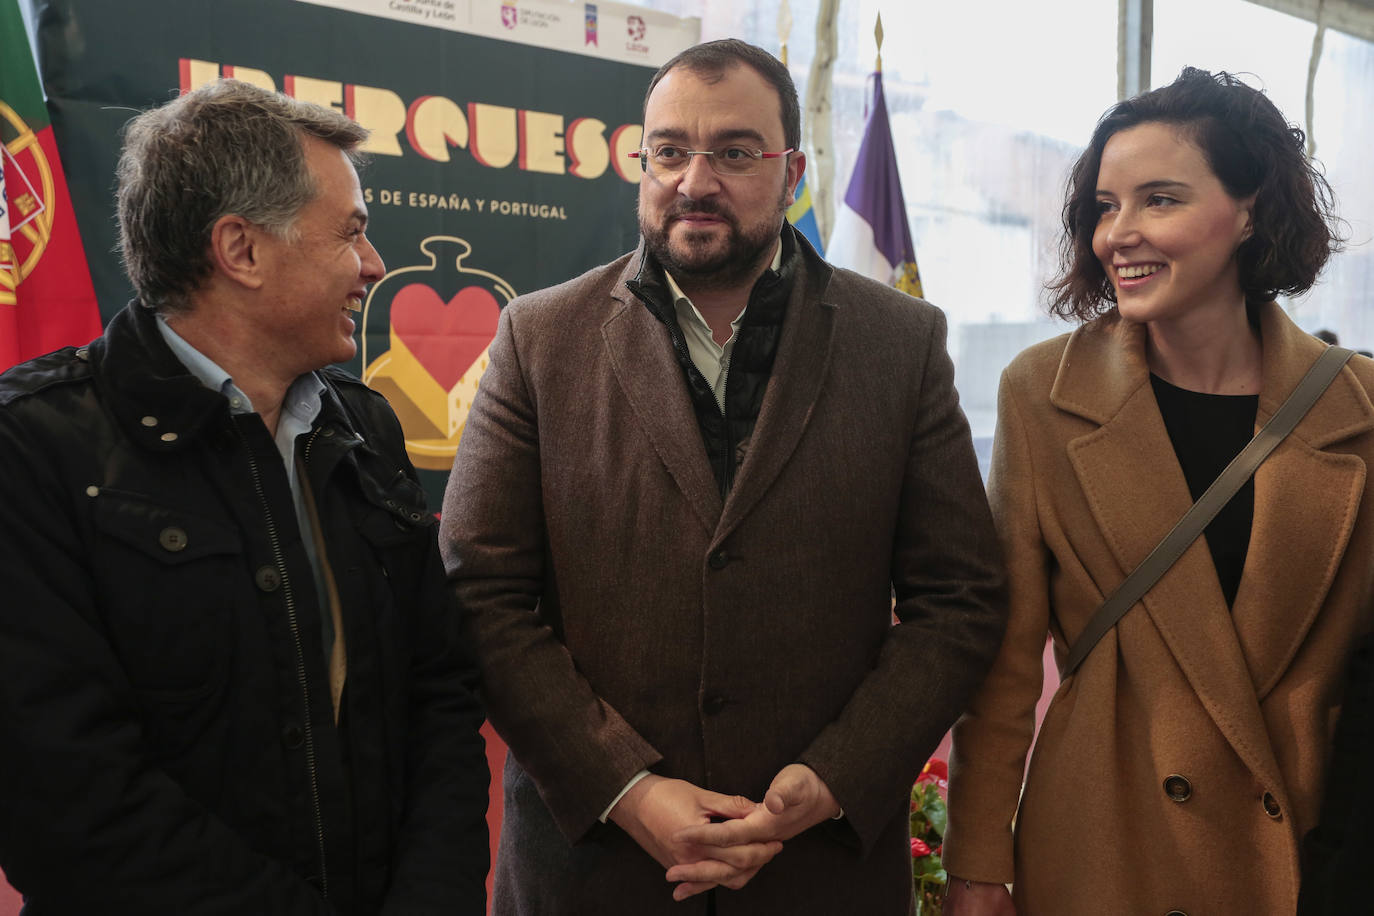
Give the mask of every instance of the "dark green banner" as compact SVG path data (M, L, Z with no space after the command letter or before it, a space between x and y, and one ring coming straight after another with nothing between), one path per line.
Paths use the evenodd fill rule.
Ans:
M338 108L371 129L372 160L361 176L371 215L368 233L387 263L388 274L371 292L360 325L360 353L349 368L389 397L403 421L413 460L425 470L436 505L502 307L512 296L568 279L633 247L638 237L634 209L638 165L623 154L639 145L642 95L656 60L637 65L291 0L53 0L39 6L40 57L53 122L101 306L107 319L133 295L115 254L113 179L122 126L133 114L223 74ZM550 19L495 0L500 23L530 28ZM587 43L611 38L596 32L597 6L585 4ZM645 22L632 15L630 51L643 47ZM566 4L582 28L583 4Z

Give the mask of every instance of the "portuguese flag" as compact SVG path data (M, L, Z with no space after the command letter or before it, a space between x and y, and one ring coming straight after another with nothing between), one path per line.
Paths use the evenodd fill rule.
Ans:
M64 346L88 342L102 331L99 312L65 180L17 0L0 0L0 369Z

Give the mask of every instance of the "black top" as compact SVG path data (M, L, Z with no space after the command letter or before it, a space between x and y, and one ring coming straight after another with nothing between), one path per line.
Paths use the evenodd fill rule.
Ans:
M1172 444L1193 499L1197 499L1253 437L1259 395L1220 395L1196 392L1178 388L1151 373L1152 388ZM1234 603L1246 557L1253 518L1254 487L1252 477L1237 492L1205 529L1205 536L1228 607Z

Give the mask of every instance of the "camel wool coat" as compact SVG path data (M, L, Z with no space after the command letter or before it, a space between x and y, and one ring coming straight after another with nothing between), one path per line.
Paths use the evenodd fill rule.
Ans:
M1145 329L1112 313L1067 335L1030 348L1010 365L1003 376L989 493L1010 569L1011 605L1008 633L992 672L955 731L945 863L951 874L980 882L1013 882L1018 916L1182 913L1209 916L1294 913L1299 890L1299 841L1315 824L1348 651L1370 627L1371 579L1374 575L1374 494L1367 470L1374 458L1374 363L1356 355L1254 477L1254 516L1246 562L1234 606L1227 609L1205 540L1201 536L1058 689L1042 725L1018 809L1048 631L1059 665L1095 609L1187 511L1192 500L1153 395L1144 351ZM1258 310L1263 362L1256 428L1272 415L1324 348L1271 303Z
M493 903L495 915L704 916L707 895L675 903L664 870L618 826L597 819L639 769L759 801L784 765L807 763L829 786L845 813L798 835L742 889L715 891L717 916L905 916L910 905L909 790L922 765L968 700L995 655L1004 621L1003 572L966 422L958 406L940 312L928 304L828 264L797 240L795 279L757 425L732 491L722 500L667 329L627 286L646 267L642 250L557 287L518 298L504 309L487 371L463 435L444 504L442 546L480 664L490 721L510 746Z

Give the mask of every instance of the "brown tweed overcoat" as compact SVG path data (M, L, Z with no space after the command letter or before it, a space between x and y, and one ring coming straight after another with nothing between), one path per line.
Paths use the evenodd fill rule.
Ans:
M662 867L599 815L633 774L643 768L758 800L782 766L803 760L828 783L846 814L797 837L742 890L716 892L719 916L750 914L906 916L911 891L907 818L909 785L992 661L1004 622L1003 573L965 419L958 407L940 311L923 302L826 264L801 243L802 257L757 426L733 490L722 503L667 330L624 285L641 270L637 252L565 284L515 300L504 311L445 496L442 539L450 571L481 665L490 719L510 747L494 913L702 916L706 897L674 904Z
M1374 550L1374 493L1367 469L1374 457L1374 363L1357 355L1255 476L1254 517L1246 565L1232 610L1225 603L1204 538L1198 540L1060 687L1043 722L1013 834L1047 631L1060 663L1096 607L1187 510L1192 501L1148 381L1143 326L1120 320L1114 312L1066 336L1028 349L1004 372L990 493L1009 568L1012 619L996 665L955 734L945 865L970 880L1014 882L1019 916L1047 914L1292 914L1297 903L1299 839L1314 825L1347 652L1369 626ZM1271 303L1259 310L1263 356L1257 425L1270 417L1324 348Z

